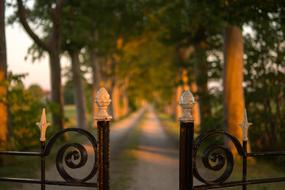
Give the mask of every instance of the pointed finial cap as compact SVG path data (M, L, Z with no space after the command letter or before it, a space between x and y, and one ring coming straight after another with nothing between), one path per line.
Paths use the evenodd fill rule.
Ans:
M249 127L253 124L248 122L247 113L246 108L244 111L244 117L242 125L241 123L242 131L242 140L244 141L248 141L248 131Z
M188 90L183 92L180 98L179 104L182 108L183 113L179 120L185 122L193 122L192 109L195 103L195 100L193 95L190 90Z
M110 96L106 89L101 87L97 93L96 98L96 103L98 106L99 110L96 116L95 115L95 120L100 121L109 121L113 118L108 114L108 107L111 102Z
M40 129L41 135L40 140L41 142L45 142L46 140L46 133L48 126L49 128L49 123L47 123L46 117L46 113L45 108L43 108L41 116L41 119L39 123L37 123L37 124Z

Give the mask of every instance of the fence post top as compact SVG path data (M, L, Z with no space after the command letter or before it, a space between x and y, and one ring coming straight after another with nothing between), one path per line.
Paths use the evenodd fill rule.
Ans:
M110 121L112 118L109 114L107 110L108 110L108 107L111 102L111 99L109 94L105 88L100 88L97 92L96 96L96 100L95 100L97 105L98 105L99 110L97 114L95 116L95 120L100 121Z
M179 102L179 104L182 108L183 114L182 112L182 117L179 118L180 121L185 122L193 122L192 109L195 103L195 100L193 95L190 90L186 90L188 91L184 91L181 96Z

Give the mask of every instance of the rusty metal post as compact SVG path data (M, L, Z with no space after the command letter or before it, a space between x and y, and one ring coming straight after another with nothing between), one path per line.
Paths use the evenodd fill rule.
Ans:
M45 147L45 142L43 142L45 141L41 142L41 190L45 190L45 182L46 184L45 180L46 182L45 169L45 157L44 153Z
M194 120L192 114L192 109L195 102L192 94L189 90L184 92L180 98L180 102L179 103L182 108L183 112L183 113L182 117L178 120L180 120L180 149L179 170L179 190L192 190L193 188L193 161L192 157L193 153L194 128Z
M244 141L243 139L243 150L245 153L243 156L242 161L243 165L242 163L242 178L243 182L246 182L247 178L247 141ZM242 189L243 190L247 190L247 184L243 184Z
M110 188L109 183L110 173L109 175L110 159L110 120L113 118L108 114L107 110L109 105L111 101L110 96L106 90L105 88L101 88L97 93L96 98L96 102L98 106L99 110L95 117L95 120L97 120L97 126L98 132L97 130L98 138L98 153L97 151L98 157L98 178L97 178L99 190L109 190Z

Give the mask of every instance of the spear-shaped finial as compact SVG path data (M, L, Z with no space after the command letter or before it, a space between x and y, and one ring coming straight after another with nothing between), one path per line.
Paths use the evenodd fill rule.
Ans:
M49 125L49 123L47 123L46 118L46 113L45 108L43 108L41 117L41 121L38 123L37 124L40 129L41 133L40 141L43 142L47 141L46 140L46 131Z
M248 141L248 128L253 124L248 122L247 113L246 108L244 111L244 119L242 125L241 123L242 131L242 140L244 141Z

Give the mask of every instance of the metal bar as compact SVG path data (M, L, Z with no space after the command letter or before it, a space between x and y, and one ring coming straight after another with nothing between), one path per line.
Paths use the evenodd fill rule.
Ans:
M242 178L244 182L245 181L247 180L247 144L248 146L247 141L243 140L243 149L245 153L242 158L243 159L242 166L243 164L242 168L243 166L242 172L243 170L242 176L243 174ZM247 190L247 184L244 184L242 188L243 190Z
M252 152L247 154L248 157L253 157L268 156L285 156L285 151L278 151L274 152Z
M45 149L45 141L41 141L41 190L45 190L45 157L44 153Z
M98 149L98 165L99 170L98 177L98 182L99 190L109 190L109 177L110 155L110 121L99 121L97 122L98 128L98 144L99 142Z
M104 164L104 190L109 190L109 182L110 176L109 172L110 162L110 125L109 125L110 123L111 122L107 121L104 123L106 124L104 128L104 148L103 152L104 152L103 156Z
M50 185L67 186L72 186L89 187L97 187L97 184L95 183L72 183L70 182L54 181L47 180L43 182L46 184L46 185ZM16 183L31 184L39 184L39 186L42 182L43 181L35 179L17 178L8 178L0 177L0 181L3 182L12 182Z
M179 189L182 190L192 190L193 188L193 163L192 165L193 160L192 158L194 131L194 122L185 122L181 121L180 124L180 150L179 171Z
M282 177L278 178L273 178L259 179L255 179L244 181L236 181L228 182L220 184L201 185L194 187L194 190L198 190L213 189L228 187L241 186L246 184L247 185L265 184L266 183L278 183L285 182L285 177Z
M103 131L101 124L102 126L102 122L97 122L98 130L98 178L97 178L99 190L102 190L103 188L103 134L102 129Z
M41 156L41 153L39 152L28 152L12 151L0 151L0 155L5 155L20 156Z

